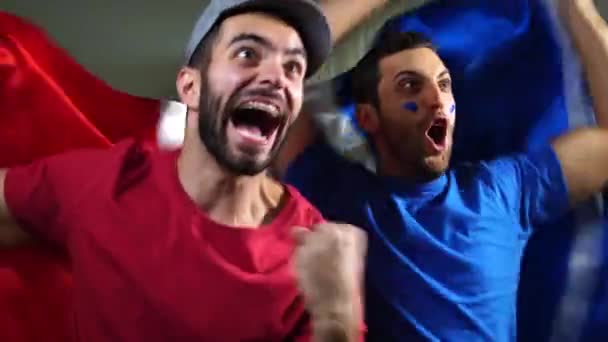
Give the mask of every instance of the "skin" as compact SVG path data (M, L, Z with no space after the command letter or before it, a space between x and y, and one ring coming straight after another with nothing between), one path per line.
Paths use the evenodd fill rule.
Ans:
M306 70L306 53L298 34L292 29L283 42L272 40L272 33L281 34L286 25L271 17L261 18L252 15L228 19L226 25L215 45L208 71L202 69L201 74L200 93L207 93L199 99L199 136L204 144L223 166L234 173L252 175L262 172L274 158L289 128L301 110L303 78ZM240 137L230 119L233 111L249 100L267 102L280 108L277 121L282 121L277 133L270 137L269 143L263 146L257 146ZM269 29L262 29L265 22L271 20L275 22ZM244 25L263 25L258 29L247 29ZM261 24L260 19L265 19Z
M213 219L223 224L253 229L271 221L282 206L286 192L283 186L266 176L265 165L273 159L290 125L296 118L302 104L303 75L307 65L301 65L301 54L293 51L301 49L302 43L293 29L274 18L258 14L233 16L222 23L220 39L215 44L208 74L195 68L183 67L178 73L176 84L181 100L188 106L188 111L184 145L178 161L178 177L185 191L192 200ZM298 284L307 299L308 309L313 318L313 334L316 341L358 340L361 315L356 274L361 272L366 236L355 227L327 222L314 227L294 228L296 246L295 265ZM243 141L226 123L227 112L247 96L271 98L282 105L281 112L285 119L283 129L268 146L252 146ZM336 42L377 9L384 6L389 0L323 0L319 2L331 27L332 42ZM31 240L30 236L20 229L11 216L4 197L4 182L7 170L0 168L0 246L10 248ZM229 37L235 38L239 31L264 38L265 45L240 38L239 44L256 45L251 47L261 49L263 58L252 64L248 51L230 54L235 42L230 43ZM323 272L315 265L324 265L330 259L335 267Z
M437 177L447 169L451 155L455 120L455 113L450 110L454 104L450 75L445 65L433 50L426 48L417 48L399 52L382 59L379 64L380 79L377 89L380 99L378 108L371 104L360 104L357 109L357 117L362 127L372 138L379 157L380 173L387 176L404 177L417 181L426 181ZM444 146L441 150L434 149L426 132L435 119L445 120L446 128ZM418 110L406 109L404 104L415 103Z
M306 53L297 31L282 21L262 13L248 13L231 17L223 21L212 47L210 64L204 69L185 66L179 71L176 81L177 90L181 100L188 108L185 141L177 162L178 178L186 194L212 219L221 224L247 229L256 229L270 222L283 207L287 194L285 187L267 175L266 167L274 158L290 126L296 119L301 109L304 78L306 71ZM313 337L315 341L355 341L359 336L358 325L361 319L355 275L362 267L363 233L353 226L326 222L301 232L294 226L296 250L294 263L296 278L305 298L313 324ZM230 121L234 110L251 100L277 106L281 124L276 133L265 143L244 137ZM10 215L4 196L4 182L7 170L0 170L0 243L6 247L16 246L29 238ZM327 272L317 272L329 259L337 267Z
M362 126L372 137L379 157L380 173L386 176L393 176L416 183L425 182L439 177L448 168L452 149L455 113L450 110L454 104L448 73L436 53L426 47L402 51L384 58L378 63L381 77L378 85L379 109L370 104L358 104L357 116ZM574 206L606 187L608 183L608 131L606 126L608 111L602 99L594 100L594 107L599 127L576 129L555 139L551 144L560 162L569 194L570 204ZM608 45L599 28L597 18L589 13L589 7L571 5L569 12L570 19L569 23L576 41L583 42L583 36L589 39L601 40L601 46L605 48L597 52L587 51L583 53L587 75L593 75L590 80L592 94L605 93L608 89L608 78L602 78L603 72L594 72L596 66L608 60ZM426 133L431 121L438 117L444 118L447 125L444 148L440 151L431 147ZM404 103L415 102L418 108L416 112L403 108Z
M281 209L286 195L284 186L266 176L266 165L272 161L288 130L300 111L302 104L303 76L306 71L306 61L302 54L302 43L297 33L284 23L268 16L251 13L229 18L222 23L220 37L216 42L209 67L204 71L194 68L184 67L179 71L176 82L178 94L188 108L184 145L178 160L178 178L186 193L211 219L226 225L255 229L271 221ZM296 243L295 272L298 284L307 300L307 307L313 322L313 336L315 341L359 341L360 304L358 300L357 274L361 272L366 236L358 229L348 225L327 222L304 230L294 227L294 239ZM245 141L227 124L231 110L243 100L255 96L274 101L281 107L283 125L270 144L255 146ZM374 10L385 5L389 0L321 0L320 5L331 27L332 42L337 42ZM9 248L31 241L31 237L17 225L5 202L4 185L7 169L0 169L0 246ZM322 272L316 265L326 264L329 259L335 267ZM256 39L234 39L240 34L255 35ZM248 45L248 49L238 49L235 45Z
M184 144L178 163L180 180L186 191L212 218L220 222L232 225L256 227L265 222L278 210L285 191L282 185L268 177L263 171L283 139L286 131L298 115L302 101L302 88L306 65L301 41L297 32L285 23L263 14L244 14L224 20L214 45L207 74L196 68L184 67L177 76L177 88L181 99L188 107L188 119ZM236 105L253 97L257 100L271 102L281 107L285 127L277 132L276 140L265 146L252 144L243 139L228 122ZM199 127L208 127L206 137ZM244 174L240 171L247 168L251 171Z
M429 181L441 175L447 168L451 157L455 112L451 110L454 105L452 92L447 90L449 74L442 75L444 66L439 58L432 50L422 48L399 52L379 60L381 80L376 89L380 98L378 109L371 104L358 104L356 114L361 125L370 135L379 158L379 170L381 175L397 177L414 183ZM561 163L572 207L608 185L608 134L608 100L603 94L608 93L608 75L605 66L608 61L608 27L598 12L592 0L561 0L559 4L563 23L569 30L580 54L593 97L593 101L598 127L577 129L556 139L551 143ZM275 174L281 178L290 163L316 139L317 132L311 114L301 116L289 137L289 141L275 164ZM443 117L447 127L444 144L440 151L429 147L426 131L428 123L435 117ZM409 83L404 90L395 85L394 75L399 71L415 71L414 79L421 86L413 92ZM405 103L416 103L418 110L414 112L403 109Z
M381 78L377 88L380 100L379 108L366 104L359 104L357 114L364 129L371 135L379 156L381 174L418 182L428 181L444 173L449 165L453 141L455 113L450 110L455 105L448 74L440 58L431 49L421 48L404 51L383 58L379 63ZM608 92L608 75L604 67L608 59L608 26L591 0L561 0L560 9L563 20L579 50L590 86L598 127L578 129L556 138L551 144L560 162L569 194L572 207L608 186L608 104L604 95ZM428 148L428 140L425 134L429 121L438 116L444 116L447 122L445 149L438 151ZM414 101L419 109L415 112L404 109L403 104ZM408 75L400 87L398 73L408 71Z
M270 222L280 209L286 192L284 187L266 174L265 168L274 158L288 129L297 117L302 105L303 79L306 72L306 61L301 40L295 30L283 22L267 15L254 13L235 16L224 21L214 46L208 70L184 67L177 77L177 86L181 99L189 108L185 142L178 163L180 181L191 198L215 220L227 224L254 227ZM307 299L308 308L313 318L313 333L316 341L352 341L358 338L358 324L362 316L357 304L357 276L363 264L365 237L357 228L347 225L324 223L308 229L294 228L296 246L295 267L298 284ZM258 101L269 101L282 108L284 123L272 144L261 146L247 143L230 124L226 124L234 107L253 96ZM336 267L320 272L318 265L326 265L330 259Z

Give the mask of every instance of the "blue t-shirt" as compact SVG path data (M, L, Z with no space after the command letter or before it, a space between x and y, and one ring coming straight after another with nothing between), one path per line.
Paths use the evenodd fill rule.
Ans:
M559 162L551 146L533 152L475 164L466 164L453 168L440 178L425 184L408 184L399 179L382 177L369 172L360 165L343 160L325 144L319 143L310 147L289 168L286 181L294 185L330 220L345 222L364 228L368 233L369 242L366 275L366 319L369 330L368 341L516 341L516 295L522 252L534 226L566 210L568 206L567 190Z

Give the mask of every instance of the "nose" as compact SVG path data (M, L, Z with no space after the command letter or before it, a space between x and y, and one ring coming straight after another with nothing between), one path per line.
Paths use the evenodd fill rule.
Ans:
M280 60L274 59L269 59L261 63L259 71L259 77L262 84L276 90L281 90L287 87L287 81L284 68Z
M422 95L425 106L433 112L441 111L445 110L445 102L442 95L441 89L436 85L428 84Z

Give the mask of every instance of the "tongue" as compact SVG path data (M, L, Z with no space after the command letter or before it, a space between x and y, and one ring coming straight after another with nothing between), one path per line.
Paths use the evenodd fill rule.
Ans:
M260 129L260 128L254 125L237 125L239 126L235 126L235 128L241 135L250 139L252 139L260 141L265 140L265 138Z
M260 128L254 125L239 125L235 127L237 128L236 129L242 132L247 133L251 135L256 135L261 136L262 134Z

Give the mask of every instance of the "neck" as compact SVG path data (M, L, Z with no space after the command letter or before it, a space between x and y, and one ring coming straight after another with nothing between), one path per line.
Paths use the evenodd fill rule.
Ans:
M414 182L418 182L417 177L418 172L414 166L408 163L403 163L391 153L390 148L381 141L376 140L375 145L376 159L378 174L387 177L402 178L402 179Z
M282 203L285 192L284 187L267 176L265 172L252 176L237 175L228 171L218 164L215 159L200 141L195 144L185 144L178 159L178 177L185 191L197 206L206 212L209 217L215 221L224 225L244 227L257 227L272 220Z
M418 166L413 163L407 163L393 157L392 153L387 152L386 149L378 149L376 159L378 167L378 174L385 177L389 177L398 178L409 183L414 184L426 183L434 180L440 177L442 175L429 172L423 172L420 166Z

